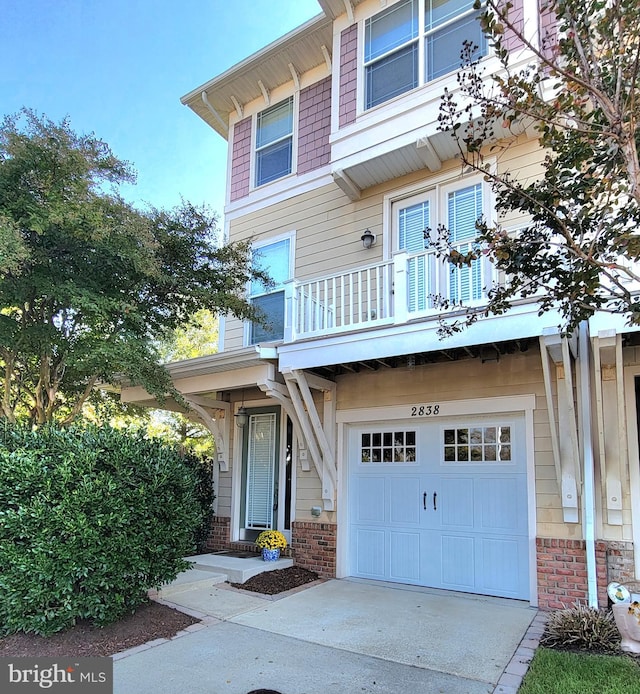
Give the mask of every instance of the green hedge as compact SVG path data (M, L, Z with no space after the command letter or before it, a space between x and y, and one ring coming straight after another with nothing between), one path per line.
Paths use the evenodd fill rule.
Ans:
M99 626L117 620L146 601L147 590L171 580L188 565L181 558L194 550L193 538L204 517L197 496L197 473L173 447L140 434L95 427L63 429L49 427L33 430L18 426L0 425L0 633L29 632L48 635L73 625L78 619L88 619Z

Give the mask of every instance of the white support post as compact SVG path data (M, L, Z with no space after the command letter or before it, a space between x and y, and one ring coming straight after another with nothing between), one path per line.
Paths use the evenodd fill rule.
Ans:
M607 521L611 525L623 525L622 501L624 474L626 467L626 424L624 404L622 349L621 336L612 331L600 331L593 341L597 428L600 463L605 489Z
M324 431L312 396L304 372L300 371L293 371L284 374L285 381L305 436L306 441L315 463L319 478L322 483L322 498L325 511L333 511L335 507L335 494L337 479L334 450ZM322 381L324 379L315 379L315 381ZM316 382L313 385L320 385Z
M580 472L576 414L574 402L573 389L572 366L568 340L560 336L556 330L544 330L540 340L541 355L554 462L562 503L564 521L568 523L579 523L579 502ZM555 362L558 411L558 419L556 423L550 364L550 358ZM563 437L558 433L563 431Z
M408 255L405 250L393 255L393 307L394 325L403 324L407 323L409 316L408 312L407 261Z
M281 384L276 382L272 379L266 379L257 384L264 393L269 397L278 401L292 422L296 438L299 445L303 445L305 438L298 414L290 396L289 390ZM303 471L310 471L310 465L308 455L298 455Z

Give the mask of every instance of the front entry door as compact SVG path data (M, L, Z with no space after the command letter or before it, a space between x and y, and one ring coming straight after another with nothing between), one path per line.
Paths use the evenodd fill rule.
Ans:
M528 544L526 458L524 447L524 420L520 417L493 416L420 423L410 422L353 429L350 436L351 473L350 478L350 539L351 575L468 592L528 599Z
M278 470L279 430L278 413L274 411L249 412L249 420L246 428L245 451L244 528L249 531L259 531L276 527L278 490Z

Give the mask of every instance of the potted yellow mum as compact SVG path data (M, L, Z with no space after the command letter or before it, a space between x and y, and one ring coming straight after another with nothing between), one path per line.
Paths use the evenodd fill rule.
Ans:
M256 540L256 546L262 550L262 557L264 561L276 561L280 555L280 550L286 548L287 544L287 541L284 535L280 532L276 530L265 530L260 533Z

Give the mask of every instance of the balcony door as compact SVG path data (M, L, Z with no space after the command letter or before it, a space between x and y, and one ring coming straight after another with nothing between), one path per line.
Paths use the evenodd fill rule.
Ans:
M438 237L446 234L451 248L464 255L474 248L477 233L476 222L486 215L486 196L483 184L479 182L474 184L437 186L429 190L394 202L392 208L395 248L408 254L406 270L408 313L427 312L434 309L443 301L451 305L461 304L468 305L482 301L485 295L485 288L488 283L490 268L484 259L473 260L470 265L458 269L436 254Z

